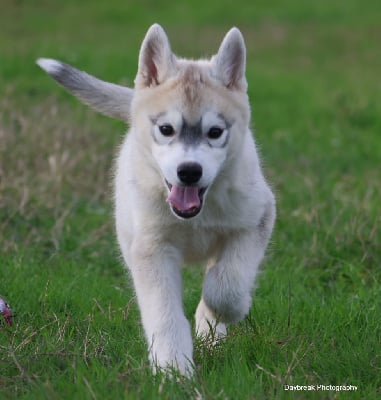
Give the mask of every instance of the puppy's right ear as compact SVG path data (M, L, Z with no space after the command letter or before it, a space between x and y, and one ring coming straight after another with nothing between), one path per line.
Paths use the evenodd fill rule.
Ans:
M154 24L149 29L144 39L140 50L139 59L138 72L135 81L136 88L140 88L156 86L164 82L169 77L174 74L176 67L176 60L174 55L172 52L168 38L162 27L158 24Z
M37 64L61 85L87 105L99 112L105 115L128 122L130 117L131 102L133 97L134 91L130 88L103 81L73 67L67 64L51 59L41 58L37 60Z

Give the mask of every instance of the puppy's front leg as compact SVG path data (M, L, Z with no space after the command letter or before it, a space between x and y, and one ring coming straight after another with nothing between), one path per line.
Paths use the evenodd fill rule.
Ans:
M219 254L208 267L204 281L203 288L202 298L196 313L196 327L198 335L210 335L210 326L215 327L217 334L224 333L224 325L242 320L249 311L251 304L251 293L258 270L259 265L264 255L269 236L257 231L237 234L229 238Z
M133 243L129 263L139 304L143 324L149 348L149 356L153 368L159 367L164 369L172 367L176 368L184 375L191 375L193 362L192 357L193 349L190 325L183 312L181 286L181 276L180 269L182 258L178 250L169 245L164 245L152 247L153 240L149 245L144 241L137 239Z

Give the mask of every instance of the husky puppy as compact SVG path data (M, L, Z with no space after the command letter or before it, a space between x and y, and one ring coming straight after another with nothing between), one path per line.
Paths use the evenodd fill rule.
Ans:
M246 50L242 35L237 28L231 29L224 38L216 55L209 60L194 61L178 58L172 53L169 41L161 26L154 24L148 31L141 47L134 89L105 82L63 63L49 59L40 59L36 62L57 81L85 103L102 113L128 122L130 129L120 150L116 165L115 190L115 216L117 236L121 251L132 276L148 345L150 362L154 368L168 369L174 368L184 375L191 375L194 367L191 327L184 313L182 299L181 266L187 262L205 262L205 274L201 299L195 314L195 328L198 336L224 337L227 325L242 320L248 312L251 305L251 292L272 231L275 217L275 199L262 173L250 125L250 111L245 74Z

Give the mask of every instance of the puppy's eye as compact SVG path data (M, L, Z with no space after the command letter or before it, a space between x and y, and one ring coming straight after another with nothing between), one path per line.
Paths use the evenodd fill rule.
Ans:
M174 134L174 129L171 125L167 124L166 124L159 126L159 129L162 135L168 137L173 136Z
M222 128L216 127L211 127L208 132L208 138L211 139L218 139L222 134L224 130Z

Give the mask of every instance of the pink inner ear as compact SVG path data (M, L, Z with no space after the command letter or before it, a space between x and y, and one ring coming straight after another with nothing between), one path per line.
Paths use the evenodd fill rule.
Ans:
M159 84L158 79L158 75L157 68L153 60L147 58L146 64L147 68L147 86L149 86L152 84L157 85Z
M157 67L154 61L154 59L158 57L158 56L155 51L155 47L152 44L148 44L145 55L144 59L144 63L146 68L146 83L148 87L152 84L157 85L159 84L158 77L158 72Z

